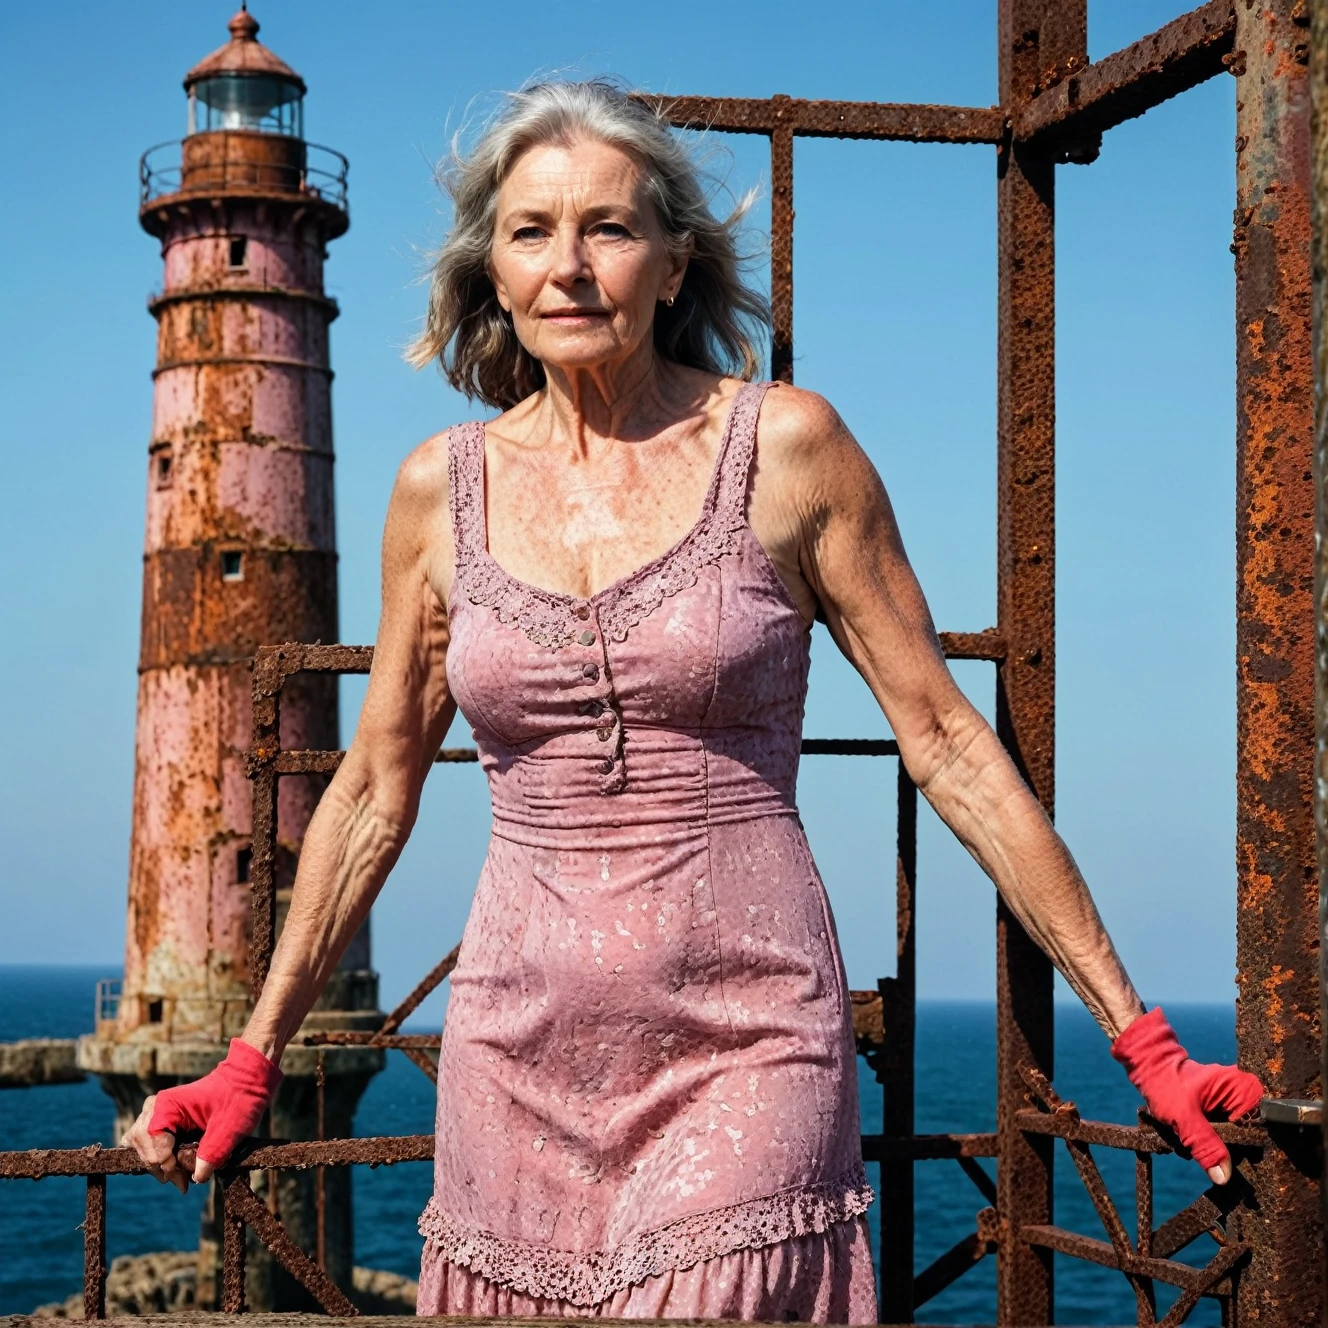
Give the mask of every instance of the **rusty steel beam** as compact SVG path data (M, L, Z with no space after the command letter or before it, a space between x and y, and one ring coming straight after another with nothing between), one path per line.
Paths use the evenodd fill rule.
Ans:
M387 1034L371 1031L351 1031L339 1030L318 1032L302 1035L298 1041L303 1045L313 1047L342 1046L371 1046L402 1050L439 1050L441 1039L439 1034Z
M1236 21L1234 0L1211 0L1140 40L1059 80L1022 107L1014 120L1013 133L1017 140L1031 141L1042 138L1058 147L1093 138L1224 71L1232 49Z
M369 1165L374 1166L433 1161L433 1135L413 1135L302 1141L297 1142L250 1140L240 1146L233 1161L248 1171L270 1168L302 1170L319 1166ZM132 1148L109 1149L94 1145L79 1149L41 1149L0 1153L0 1180L38 1180L54 1177L129 1175L146 1175L146 1169ZM917 1134L908 1138L886 1138L881 1135L862 1135L864 1161L878 1161L908 1156L918 1159L997 1157L997 1134L991 1133ZM181 1146L181 1160L191 1157L190 1146Z
M1311 190L1312 247L1312 322L1315 377L1313 466L1316 497L1316 548L1314 598L1316 610L1316 754L1315 807L1319 901L1320 1028L1328 1028L1328 0L1310 0ZM1321 1148L1326 1168L1320 1176L1324 1219L1328 1227L1328 1118L1320 1107ZM1321 1093L1328 1094L1328 1038L1321 1037ZM1328 1286L1328 1241L1324 1242L1322 1275ZM1328 1328L1328 1297L1325 1293L1322 1323Z
M319 1166L369 1165L376 1166L433 1160L433 1135L410 1135L295 1142L250 1140L240 1145L231 1162L251 1171L267 1168L302 1170ZM0 1180L42 1180L50 1177L130 1175L146 1175L146 1169L133 1148L105 1148L93 1145L80 1149L41 1149L0 1153ZM178 1152L183 1164L193 1156L192 1146L183 1145ZM192 1170L192 1161L188 1161L187 1169Z
M1307 11L1301 0L1263 0L1256 6L1238 6L1235 48L1244 57L1236 94L1237 137L1235 230L1237 427L1236 562L1237 643L1237 1032L1241 1065L1259 1075L1272 1098L1312 1098L1319 1095L1321 1062L1318 968L1318 897L1313 807L1314 745L1314 438L1310 239L1310 148ZM1255 1247L1250 1272L1239 1280L1240 1315L1260 1323L1291 1324L1319 1318L1324 1290L1323 1229L1318 1178L1304 1161L1274 1147L1248 1169L1255 1199L1238 1218L1242 1236Z
M1145 1277L1202 1294L1229 1295L1230 1284L1223 1282L1232 1265L1250 1252L1249 1244L1237 1242L1224 1246L1208 1265L1200 1269L1172 1260L1145 1257L1135 1254L1121 1255L1108 1242L1050 1225L1023 1227L1020 1232L1020 1241L1040 1248L1052 1250L1136 1276Z
M287 642L259 647L253 658L254 694L267 696L279 694L289 679L298 673L367 674L372 668L374 646L308 644ZM1005 647L999 629L988 628L978 632L940 632L939 638L948 658L981 659L1000 662L1004 657Z
M107 1271L106 1248L106 1177L102 1175L87 1176L86 1187L84 1233L84 1255L83 1316L85 1320L102 1319L106 1318L106 1289Z
M1006 143L998 158L998 416L997 627L1007 651L998 671L996 729L1048 814L1054 809L1055 688L1054 477L1055 356L1054 351L1054 157L1032 144ZM1052 1222L1053 1145L1019 1130L1014 1117L1024 1103L1020 1065L1037 1066L1050 1078L1053 1065L1052 965L1002 901L997 903L997 1126L1001 1141L997 1183L1001 1218L1013 1229ZM1069 71L1087 62L1086 0L998 0L999 100L1014 119L1055 71ZM1007 1241L998 1253L997 1322L1002 1325L1048 1325L1053 1317L1053 1265L1049 1253L1023 1242Z
M1147 1154L1163 1154L1176 1151L1170 1141L1156 1130L1141 1126L1136 1127L1051 1114L1025 1107L1014 1114L1015 1128L1026 1133ZM1229 1148L1264 1149L1269 1147L1269 1135L1262 1126L1215 1122L1214 1129Z
M997 629L987 629L981 632L970 633L940 632L939 637L946 659L983 660L999 663L1003 662L1006 656L1005 640Z
M793 243L794 235L793 178L794 159L793 130L789 125L779 125L770 133L771 173L771 234L770 238L771 274L771 379L793 382Z
M218 1185L221 1210L222 1244L221 1309L228 1314L243 1314L246 1309L247 1253L246 1224L243 1217L229 1201L229 1187Z
M883 1133L886 1138L913 1138L915 1123L917 791L902 762L900 762L897 768L897 802L895 896L895 975L879 980L882 1035L880 1050L871 1058L883 1093ZM912 1323L914 1308L914 1156L906 1156L880 1161L881 1223L879 1266L881 1291L880 1316L885 1322Z
M1005 116L1000 107L961 107L938 105L807 100L778 95L765 99L688 96L671 97L643 94L641 100L659 110L676 128L768 135L784 130L803 137L966 144L997 144L1005 134Z
M862 1135L862 1152L864 1161L877 1162L908 1158L917 1160L956 1159L982 1157L995 1158L998 1154L997 1135L993 1133L953 1133L949 1134L926 1134L903 1138L887 1137L883 1135L867 1134Z

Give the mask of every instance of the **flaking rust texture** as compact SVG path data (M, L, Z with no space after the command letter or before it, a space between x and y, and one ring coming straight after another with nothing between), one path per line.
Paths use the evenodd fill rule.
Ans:
M337 632L328 324L336 309L321 291L325 233L318 212L293 221L296 202L198 199L170 210L164 228L150 209L143 220L162 240L166 282L153 307L159 326L152 443L150 447L129 932L118 1035L175 1041L195 1035L218 1042L240 1031L247 1009L249 791L242 760L250 738L250 660L258 646L273 640L334 640ZM308 679L285 700L286 740L293 746L336 746L336 701L330 680ZM309 781L291 781L282 790L279 837L288 869L319 790Z
M337 620L329 327L338 310L322 286L327 243L349 225L344 207L307 186L303 140L254 130L197 132L184 140L164 193L146 183L140 221L161 243L164 284L148 305L158 327L152 430L147 459L147 509L126 954L120 1007L79 1050L83 1067L99 1072L125 1118L154 1083L203 1072L244 1025L250 1004L252 797L244 763L252 732L251 660L261 646L276 641L335 641ZM282 740L288 748L338 747L336 679L311 675L292 680L283 699ZM277 801L277 887L289 886L300 841L326 779L318 776L284 781ZM232 21L228 55L257 48L248 16ZM358 939L343 966L368 971L367 934Z
M1238 1038L1242 1064L1259 1075L1273 1097L1312 1097L1319 1093L1318 893L1312 799L1314 762L1313 433L1310 260L1308 31L1302 5L1281 1L1237 6L1235 53L1237 117L1235 230L1237 381L1237 894ZM1259 1202L1244 1218L1242 1234L1255 1246L1255 1275L1242 1279L1239 1296L1242 1322L1287 1323L1317 1319L1322 1295L1321 1216L1313 1169L1295 1156L1272 1149L1249 1173Z
M1048 813L1054 808L1055 680L1055 379L1054 156L1036 145L1004 144L997 163L998 270L998 628L1007 648L997 687L997 730ZM1002 903L997 912L997 1120L1002 1142L998 1167L998 1208L1011 1233L1052 1220L1052 1146L1017 1130L1013 1116L1024 1104L1023 1065L1053 1075L1052 965ZM1000 0L998 11L999 84L1002 105L1014 120L1038 90L1086 63L1086 6L1083 0ZM1053 1265L1049 1253L1014 1237L1003 1248L997 1271L997 1320L1003 1324L1045 1324L1053 1321Z

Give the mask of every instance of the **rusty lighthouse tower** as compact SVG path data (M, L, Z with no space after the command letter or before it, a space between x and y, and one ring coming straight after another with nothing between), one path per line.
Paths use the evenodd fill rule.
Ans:
M140 222L161 243L165 278L149 307L159 326L150 448L125 968L121 991L99 993L97 1032L80 1043L79 1063L99 1075L124 1129L150 1091L211 1070L249 1013L251 802L244 762L251 731L251 659L260 645L338 639L329 327L338 309L322 288L327 244L348 229L345 158L304 141L302 77L256 39L259 25L244 8L229 21L230 40L187 73L188 134L143 156ZM293 1234L346 1287L352 1259L349 1177L343 1172L322 1177L322 1221L312 1174L284 1173L272 1202ZM375 1028L380 1020L367 925L350 949L305 1028ZM282 707L283 746L325 749L339 746L336 678L304 677L287 690ZM350 1134L354 1107L383 1054L369 1048L330 1048L324 1054L323 1128L328 1136ZM288 1077L272 1110L271 1133L298 1140L316 1133L315 1051L295 1045L282 1060ZM315 779L282 781L278 811L278 917L283 916L301 840L323 784ZM249 1264L249 1304L255 1308L302 1308L302 1291L256 1246ZM200 1248L200 1299L205 1307L215 1252L215 1213L209 1213Z

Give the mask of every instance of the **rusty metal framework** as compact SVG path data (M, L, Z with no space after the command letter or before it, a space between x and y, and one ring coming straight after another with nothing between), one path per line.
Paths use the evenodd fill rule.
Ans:
M1088 63L1086 0L997 0L1000 107L982 108L771 99L675 98L663 104L674 125L767 136L771 148L772 376L792 380L794 139L828 137L994 146L998 202L998 602L995 628L942 635L947 657L994 663L998 731L1048 812L1054 805L1054 183L1057 164L1092 162L1105 131L1224 72L1236 77L1237 569L1237 841L1240 1058L1279 1099L1315 1098L1321 1088L1314 821L1313 387L1310 336L1308 18L1303 0L1212 0L1114 55ZM919 1135L914 1132L916 790L899 765L895 975L852 997L858 1045L884 1089L883 1133L863 1136L863 1158L880 1163L882 1322L901 1323L990 1252L997 1256L997 1322L1012 1325L1050 1324L1053 1311L1052 1251L1120 1270L1134 1291L1139 1325L1179 1325L1204 1295L1220 1299L1226 1323L1299 1324L1318 1320L1324 1298L1319 1157L1302 1108L1271 1110L1263 1123L1218 1126L1237 1163L1237 1177L1159 1223L1153 1211L1152 1158L1175 1147L1164 1127L1142 1115L1137 1126L1086 1121L1053 1090L1052 968L1006 908L997 904L997 1128L994 1133ZM255 995L264 981L275 936L276 798L280 778L333 772L341 752L282 750L278 737L282 688L299 673L367 673L370 647L288 645L263 648L254 660L252 970ZM353 1315L351 1303L249 1188L250 1171L430 1160L431 1136L286 1142L255 1140L219 1179L224 1192L223 1309L243 1310L246 1224L332 1316ZM85 1313L105 1315L105 1176L143 1170L129 1150L93 1149L0 1154L0 1178L86 1176ZM936 1158L956 1161L985 1203L952 1249L914 1274L913 1166ZM367 1044L399 1050L435 1078L438 1038L401 1034L401 1024L456 963L453 950L376 1030L306 1036L307 1045ZM1061 1140L1109 1237L1096 1239L1055 1226L1052 1211L1053 1148ZM1133 1236L1112 1202L1090 1151L1099 1146L1135 1154L1136 1206ZM807 739L803 753L898 757L894 742ZM1218 1253L1201 1269L1173 1257L1204 1233L1217 1237ZM1180 1287L1180 1299L1158 1320L1155 1283ZM475 761L473 749L443 749L438 761ZM976 1159L996 1159L994 1183Z

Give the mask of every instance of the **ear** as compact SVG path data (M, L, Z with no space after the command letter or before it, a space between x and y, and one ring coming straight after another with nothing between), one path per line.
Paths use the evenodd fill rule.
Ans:
M675 253L671 253L669 269L661 288L659 299L665 301L676 297L683 283L685 273L694 249L693 236L687 235L685 244Z

